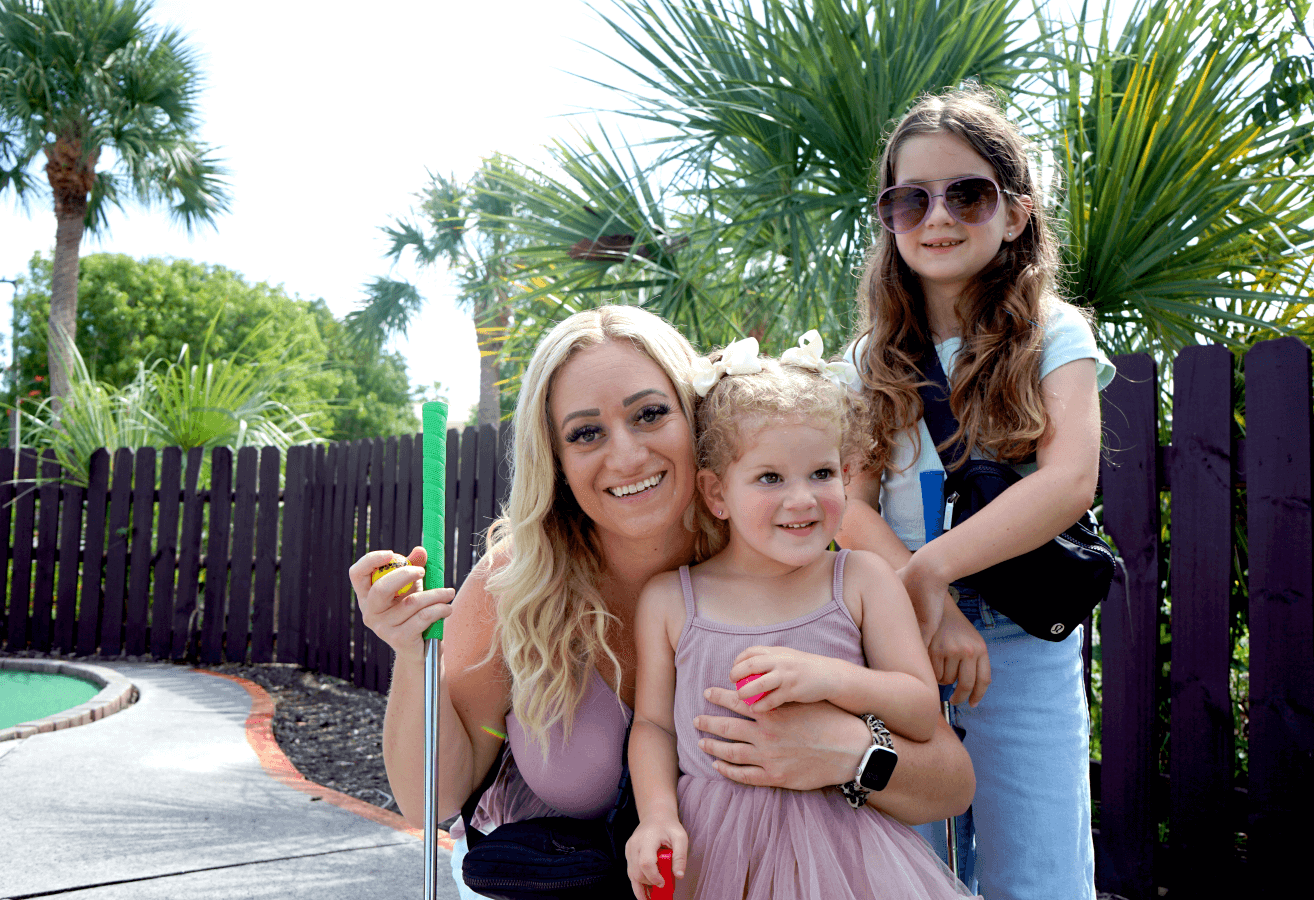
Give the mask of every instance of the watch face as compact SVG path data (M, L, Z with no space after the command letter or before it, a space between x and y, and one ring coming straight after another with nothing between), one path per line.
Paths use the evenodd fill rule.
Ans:
M863 788L873 791L882 791L888 783L897 762L897 754L894 750L880 746L873 746L869 750L864 762L859 781Z

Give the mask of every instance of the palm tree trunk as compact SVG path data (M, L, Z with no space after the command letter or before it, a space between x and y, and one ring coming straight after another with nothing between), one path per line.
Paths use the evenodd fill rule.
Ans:
M47 158L46 173L52 189L57 226L52 272L51 300L48 341L48 357L53 413L58 416L64 398L69 393L72 353L76 340L76 323L80 240L84 230L89 197L94 181L99 149L84 154L82 141L75 135L63 135L44 148Z
M500 377L499 363L501 345L505 341L509 317L505 291L498 287L495 291L497 298L496 312L477 316L478 342L480 354L480 389L477 422L481 426L487 424L498 425L501 417L500 390L498 384Z
M51 395L54 399L53 410L58 415L63 399L69 392L72 351L76 338L76 318L78 298L79 247L84 227L84 214L58 216L55 248L52 266L51 301L49 321L48 356Z

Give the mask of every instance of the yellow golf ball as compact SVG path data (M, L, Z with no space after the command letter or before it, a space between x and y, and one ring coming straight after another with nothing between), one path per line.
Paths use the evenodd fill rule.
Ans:
M381 566L375 569L371 574L371 584L375 582L385 574L397 568L408 565L408 559L399 555L394 555L393 559ZM396 593L395 597L402 597L416 589L416 583L412 582L404 587Z

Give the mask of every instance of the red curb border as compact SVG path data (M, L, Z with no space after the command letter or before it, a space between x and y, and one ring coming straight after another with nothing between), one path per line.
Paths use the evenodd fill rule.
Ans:
M272 731L274 703L269 694L257 684L237 676L201 669L193 671L230 680L242 686L252 698L252 709L245 722L247 739L267 774L284 784L317 799L322 799L342 809L416 838L423 839L423 830L413 827L400 815L377 807L362 800L312 782L299 773L278 745ZM454 850L454 840L445 832L438 832L437 845L449 851Z
M18 657L0 657L0 670L63 675L81 680L100 687L99 693L86 702L42 718L24 722L0 730L0 741L25 739L39 733L46 733L92 723L122 710L138 700L138 691L131 681L119 672L102 666L58 660Z

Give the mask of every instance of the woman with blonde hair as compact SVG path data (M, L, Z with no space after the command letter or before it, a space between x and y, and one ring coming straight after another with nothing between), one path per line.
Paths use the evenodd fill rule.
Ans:
M504 514L490 530L488 552L453 599L451 590L409 591L422 575L424 549L413 549L408 564L370 583L370 573L390 559L391 550L371 551L351 566L350 576L366 624L397 653L382 740L389 778L402 814L416 824L423 816L423 631L438 619L447 619L440 693L439 816L454 815L498 759L504 739L511 749L473 822L481 829L538 815L596 818L608 811L621 770L623 742L636 697L635 606L648 578L694 560L697 534L706 527L694 512L693 348L670 324L636 307L609 306L572 315L544 337L525 372L515 415L512 488ZM873 740L863 720L826 703L796 704L756 717L729 685L709 690L709 700L728 711L726 716L698 716L694 723L718 771L739 782L804 790L852 781ZM970 761L943 722L927 744L894 738L900 759L888 786L869 801L897 819L916 824L963 811L974 787ZM462 841L452 859L459 882Z

